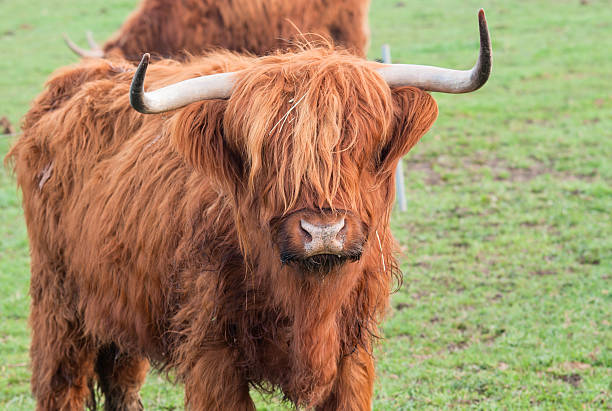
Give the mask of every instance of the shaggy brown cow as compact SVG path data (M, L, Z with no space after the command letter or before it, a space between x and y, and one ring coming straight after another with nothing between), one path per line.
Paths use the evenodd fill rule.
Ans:
M199 410L253 410L248 388L280 389L293 405L324 410L370 410L374 376L372 340L387 305L392 277L399 276L389 224L394 194L394 171L398 161L430 127L437 115L437 104L429 94L413 85L436 91L465 92L478 88L487 80L491 66L488 31L481 11L481 59L471 71L462 72L431 67L372 63L330 48L312 48L296 54L277 54L259 58L220 52L181 63L164 59L148 68L146 55L135 73L131 63L91 59L55 73L25 118L22 135L9 154L20 183L31 248L32 387L39 409L80 409L91 397L94 380L103 392L107 409L142 409L138 395L150 362L175 373L185 385L186 407ZM134 107L142 112L166 114L142 115L128 105L128 90ZM159 90L144 94L145 72L148 86Z
M370 0L293 0L235 0L231 1L215 0L143 0L138 9L134 11L116 34L100 48L88 34L91 50L82 50L66 37L66 42L73 51L84 57L120 56L132 61L139 60L144 52L163 57L181 57L188 53L197 55L208 49L219 48L263 55L271 51L290 46L292 41L302 37L299 33L314 33L346 47L359 56L365 57L369 41L368 13ZM318 36L307 36L314 39Z

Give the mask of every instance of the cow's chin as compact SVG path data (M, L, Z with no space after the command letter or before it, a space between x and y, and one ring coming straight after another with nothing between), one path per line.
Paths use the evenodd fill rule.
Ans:
M302 274L312 276L325 277L333 273L341 271L344 267L360 260L361 256L361 252L346 254L319 254L307 257L286 254L281 256L281 263L289 265Z

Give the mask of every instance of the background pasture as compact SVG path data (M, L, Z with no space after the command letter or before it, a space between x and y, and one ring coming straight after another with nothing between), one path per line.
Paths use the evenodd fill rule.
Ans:
M404 160L409 212L394 215L392 224L402 252L403 286L392 296L392 308L383 327L385 337L377 348L378 372L374 406L375 410L460 408L491 409L612 409L612 54L612 9L610 0L439 0L421 1L373 0L370 16L372 35L370 58L379 57L381 43L389 42L395 61L467 68L477 54L476 9L485 6L493 40L494 66L491 81L478 93L461 96L436 95L441 111L437 123ZM19 120L53 69L78 61L61 42L62 31L85 46L84 30L92 29L100 43L109 36L135 6L136 0L0 0L0 118L5 115L18 133ZM34 403L29 393L28 344L28 246L18 192L9 171L0 168L0 410L33 409ZM151 373L142 394L146 409L182 409L182 390ZM258 399L261 409L287 409L276 399ZM0 154L4 156L14 136L0 136Z

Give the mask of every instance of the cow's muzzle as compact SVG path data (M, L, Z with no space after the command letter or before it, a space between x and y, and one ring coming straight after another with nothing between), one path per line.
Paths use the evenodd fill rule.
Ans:
M295 264L303 271L310 272L327 273L347 262L360 260L366 236L364 226L356 217L345 211L322 211L300 210L282 219L277 225L275 240L279 247L281 263L286 264Z

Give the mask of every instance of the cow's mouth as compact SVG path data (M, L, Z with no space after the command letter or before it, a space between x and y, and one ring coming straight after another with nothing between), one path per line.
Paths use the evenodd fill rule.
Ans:
M303 257L287 254L281 254L281 262L284 264L289 264L294 265L299 268L301 272L322 275L326 275L348 262L353 262L358 261L361 257L361 252L357 252L350 254L319 254L307 257Z

